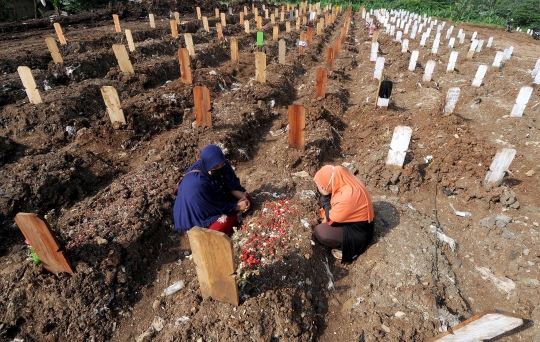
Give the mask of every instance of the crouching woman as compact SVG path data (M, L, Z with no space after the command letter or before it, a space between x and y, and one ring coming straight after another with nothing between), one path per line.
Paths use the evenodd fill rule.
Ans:
M314 227L314 235L323 245L333 248L332 253L336 259L341 259L343 264L354 261L360 254L364 252L372 240L374 232L374 210L371 198L364 184L344 167L338 166L326 165L315 174L314 180L321 195L320 199L322 223Z

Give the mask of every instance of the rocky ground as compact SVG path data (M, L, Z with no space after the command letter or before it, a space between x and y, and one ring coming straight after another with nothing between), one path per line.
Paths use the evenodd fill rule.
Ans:
M300 54L296 45L300 31L285 32L285 23L277 23L287 46L286 65L278 64L278 42L271 41L272 23L263 18L265 46L255 47L255 31L245 34L238 15L244 4L234 5L221 41L214 30L205 33L192 8L175 8L164 0L151 7L147 3L61 18L68 45L59 47L65 63L54 65L43 38L55 35L50 19L1 25L0 170L0 340L49 341L77 340L202 341L335 341L423 341L480 312L493 308L521 315L526 323L499 341L536 340L540 334L535 322L540 319L538 246L540 214L538 191L540 124L538 120L540 95L536 87L522 118L508 117L520 88L532 83L530 72L540 55L540 45L524 33L506 33L501 29L450 22L469 36L476 30L480 39L494 38L494 46L466 59L469 43L454 46L459 55L454 73L445 73L451 49L443 38L437 56L431 56L432 35L424 49L413 39L408 49L421 51L414 73L408 70L410 55L383 30L379 38L381 55L385 57L385 76L395 84L388 110L373 107L378 84L373 77L374 64L369 61L371 42L359 13L352 13L351 26L328 80L326 98L314 101L316 75L345 22L345 11ZM220 145L254 200L252 210L234 237L240 263L243 248L253 253L251 273L241 269L239 307L202 298L187 237L172 231L173 188L182 174L209 142ZM376 236L370 248L351 265L343 265L312 237L311 229L317 222L317 198L312 176L323 164L345 165L369 187L376 207ZM74 276L50 274L27 259L29 250L12 218L19 212L35 212L45 215L76 269ZM193 86L180 83L177 49L185 46L182 33L192 33L196 52L191 61L194 84L207 86L211 92L213 128L194 128ZM119 13L122 27L132 29L136 50L130 53L135 75L120 73L111 45L125 42L125 36L114 32L111 13ZM305 152L288 147L287 110L290 104L303 104L307 111ZM403 169L384 165L395 126L409 125L414 131ZM511 146L518 151L502 184L487 189L481 184L498 149ZM128 124L117 130L110 123L99 87L116 87ZM470 86L479 64L491 65L496 52L514 45L514 53L500 71L488 70L481 87ZM22 64L31 68L44 103L30 105L16 69ZM254 51L267 53L267 84L255 83ZM461 95L453 115L441 115L447 89L461 86ZM180 38L170 36L168 8L181 11ZM230 62L229 38L239 39L240 63ZM422 82L423 69L430 58L437 63L432 82ZM163 298L163 289L181 279L185 285L179 292ZM215 28L214 5L206 0L201 8ZM149 28L148 12L156 13L157 29ZM472 214L465 217L456 215L455 210ZM246 17L255 28L252 12Z

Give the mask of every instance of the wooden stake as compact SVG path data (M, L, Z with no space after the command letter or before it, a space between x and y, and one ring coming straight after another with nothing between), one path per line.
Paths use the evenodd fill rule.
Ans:
M60 54L58 47L54 38L55 37L46 37L45 40L48 48L52 56L53 60L55 64L62 63L63 63L63 60L61 55Z
M194 96L194 101L196 116L196 125L199 127L212 127L212 121L211 106L209 89L204 86L195 86L193 90Z
M306 46L305 48L304 44L307 44L307 35L305 31L301 31L300 34L298 49L298 51L300 54L304 54L305 52Z
M278 41L279 30L279 26L273 26L273 39L274 41Z
M341 42L339 38L336 38L334 42L334 58L338 58L340 54L340 50Z
M61 45L66 45L67 43L62 31L61 25L58 23L54 23L54 27L58 37Z
M102 86L101 89L102 96L106 105L108 114L112 123L117 122L126 123L125 119L118 95L118 94L115 88L111 86Z
M222 27L226 27L227 26L226 21L226 15L225 13L221 13L221 23Z
M200 286L203 299L211 298L218 301L229 303L235 306L239 305L238 289L235 277L236 267L234 261L234 255L232 241L225 233L198 227L194 227L188 231L189 242L192 250L193 259L195 263L197 275Z
M192 84L192 78L190 66L190 61L189 52L187 48L179 48L178 51L181 75L181 80L183 84Z
M239 17L240 23L239 21L240 25L244 25L244 19L245 21L244 16L246 15L242 12L240 12L240 19Z
M215 18L219 19L220 17L220 12L218 8L215 8Z
M343 27L340 32L340 38L341 42L344 42L346 37L346 28Z
M67 256L67 255L54 236L50 227L46 220L33 213L18 213L15 218L15 222L23 234L29 245L33 247L35 252L46 270L57 275L61 272L66 272L73 275L74 271Z
M121 29L118 15L117 14L113 14L113 19L115 27L115 31L118 33L122 32L121 31Z
M317 22L316 31L317 36L323 35L322 34L322 28L321 28L322 26L320 22Z
M299 21L301 21L300 17L297 17L296 20L296 30L299 31L301 26L301 22Z
M379 31L380 30L375 30L373 34L372 41L372 42L376 42L378 41Z
M135 46L133 40L132 34L130 29L126 29L125 32L128 43L129 50L132 52L135 51Z
M305 150L305 124L306 114L305 107L298 105L290 105L288 109L289 133L289 144L294 148L300 150Z
M134 74L134 70L130 61L125 45L121 44L113 44L112 48L117 59L121 70L123 72Z
M279 42L279 55L278 60L279 64L285 64L286 48L286 43L284 39L281 39Z
M208 20L209 19L205 16L202 17L203 25L203 26L206 32L210 32L209 27Z
M175 20L177 25L180 25L180 17L179 12L174 12L174 14Z
M170 24L172 35L173 39L174 38L178 37L178 30L176 20L172 19L170 20Z
M275 15L272 13L270 17L271 21L271 24L274 25L275 23Z
M190 57L191 56L195 56L195 52L194 47L192 36L190 33L185 33L184 36L186 47L188 49Z
M238 42L237 38L233 37L230 39L231 55L231 61L234 62L239 62L238 49Z
M155 24L155 19L154 14L149 14L150 26L151 28L155 28L156 27Z
M250 34L250 27L249 22L247 19L245 22L244 20L244 25L245 33Z
M257 30L260 30L258 31L262 30L262 18L261 16L257 16L256 19L257 26Z
M37 104L42 103L42 100L36 84L32 74L30 68L26 66L19 66L17 70L27 94L27 95L31 104Z
M255 52L256 75L256 81L263 84L266 83L266 54L263 52Z
M285 12L281 11L280 16L280 22L284 22L284 13Z
M196 11L198 20L201 20L202 16L200 7L196 7Z
M313 27L308 27L307 32L307 41L308 45L311 44L312 44L313 31Z
M290 21L287 21L286 24L286 31L287 33L291 32L291 30Z
M326 59L327 69L331 71L333 70L334 66L334 49L332 48L328 48L327 50Z
M269 14L268 9L266 9L264 10L265 14L265 19L268 19L269 18Z
M216 23L216 28L217 32L218 40L220 40L224 38L221 25L220 23Z
M326 86L328 70L325 68L319 67L316 78L316 86L315 99L324 99L325 97Z
M245 17L246 16L248 15L248 11L247 6L244 6L244 13L243 11Z

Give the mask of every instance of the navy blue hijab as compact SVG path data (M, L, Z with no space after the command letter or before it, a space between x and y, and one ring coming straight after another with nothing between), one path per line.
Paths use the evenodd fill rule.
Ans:
M201 150L200 159L191 165L186 171L186 173L180 184L173 211L175 230L181 232L187 231L193 227L197 226L206 228L216 221L222 214L231 215L235 213L238 203L227 201L228 195L233 190L245 191L230 164L226 159L219 147L215 145L208 145ZM212 178L208 171L221 163L227 163L223 168L223 173L217 178Z

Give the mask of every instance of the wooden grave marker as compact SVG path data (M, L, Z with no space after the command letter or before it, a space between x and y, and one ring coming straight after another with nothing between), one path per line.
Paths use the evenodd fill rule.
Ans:
M412 128L407 126L396 126L394 130L389 152L386 161L386 165L391 165L395 166L402 167L404 162L412 134Z
M218 19L220 18L220 12L218 8L215 8L215 18Z
M152 28L156 28L155 23L155 18L154 14L149 14L149 19L150 27Z
M378 53L379 45L379 43L377 42L372 42L371 45L370 61L372 62L376 62Z
M176 25L180 25L180 17L179 12L174 12L174 16L176 23Z
M224 13L222 13L220 14L221 18L221 23L222 27L226 27L227 26L226 21L226 14Z
M305 131L306 111L304 106L300 105L289 105L288 109L289 135L288 133L289 140L289 144L294 148L298 150L305 150Z
M329 48L327 49L326 58L326 65L328 70L332 71L334 67L334 50L333 48Z
M246 16L248 15L248 10L247 6L244 6L243 12L245 17Z
M485 187L486 186L497 184L502 180L516 153L515 149L508 148L504 148L499 150L493 160L490 166L483 183Z
M44 267L50 272L57 275L62 272L65 272L73 275L74 271L67 255L54 236L48 222L37 215L33 213L18 213L14 219L17 225L30 245L34 250Z
M115 27L115 31L118 33L122 32L121 30L118 14L113 14L113 19Z
M190 56L195 56L195 52L194 47L192 35L189 33L185 33L184 36L185 44Z
M125 45L121 44L113 44L112 48L119 64L120 68L121 71L129 73L134 74L134 70L130 61Z
M172 19L170 21L171 33L173 38L179 37L178 36L178 29L177 25L176 20Z
M181 82L184 84L192 84L192 77L191 73L190 64L189 50L186 48L179 48L178 51L179 60L181 75Z
M45 40L47 46L52 56L54 64L63 63L63 59L59 51L56 41L54 37L46 37Z
M114 87L110 86L102 86L101 89L101 93L104 100L111 123L117 122L126 123L125 119L117 91Z
M346 29L344 26L342 29L341 27L340 34L340 41L343 42L345 41L346 35Z
M419 55L419 51L417 50L413 50L410 59L409 67L408 65L408 70L414 72L414 71L416 68L417 60Z
M245 18L245 14L242 12L240 12L239 19L239 23L240 25L244 25Z
M18 66L17 70L30 102L30 103L35 104L42 103L42 100L30 68L26 66Z
M533 91L533 87L527 86L521 88L519 93L516 99L516 103L514 105L510 114L510 117L522 117L524 111L528 102Z
M218 40L220 40L224 38L224 37L221 24L220 23L216 23L216 28Z
M230 40L231 54L231 61L234 62L239 62L238 47L238 42L237 38L233 37L232 36Z
M322 27L321 22L317 22L316 31L316 35L318 36L322 35Z
M313 32L313 27L308 27L307 32L307 45L312 44Z
M212 127L212 117L211 110L210 93L208 88L204 86L195 86L193 90L194 96L194 100L196 119L196 126L201 127Z
M298 44L298 51L300 54L304 54L307 44L307 35L305 31L301 31L303 32L300 32L300 36Z
M454 110L460 94L460 88L458 87L453 87L448 90L446 98L445 106L443 110L443 114L448 115L452 114Z
M286 48L286 42L284 39L280 39L282 40L279 40L279 55L278 60L279 64L285 64Z
M273 41L278 41L279 37L279 26L275 25L277 26L273 26Z
M256 19L257 30L260 30L258 31L262 30L262 18L261 16L257 16Z
M202 16L200 7L198 6L196 7L197 19L200 20L201 20Z
M455 68L455 66L457 59L458 55L458 51L452 51L450 55L449 61L446 72L449 73L453 72Z
M379 31L378 29L374 31L372 39L372 42L377 42L378 40L379 35Z
M247 20L245 21L244 22L244 29L245 33L250 34L250 25L248 20Z
M298 17L296 19L296 30L299 31L301 27L301 19L302 18Z
M425 70L423 78L423 82L430 82L432 78L432 75L434 71L436 64L437 63L433 60L429 60L426 64Z
M287 33L291 32L291 26L289 21L287 21L286 24L286 31Z
M199 227L194 227L188 231L188 236L192 252L194 262L196 266L197 277L200 285L202 297L206 299L210 297L215 300L228 303L238 307L239 303L238 286L236 280L236 270L232 240L225 234L221 232Z
M334 42L334 56L335 58L339 58L341 45L341 40L338 38L336 38Z
M281 11L280 14L280 22L284 22L284 13L285 15L284 11Z
M478 40L473 40L472 42L469 50L466 57L468 58L466 59L472 59L474 57L475 51L478 45Z
M256 46L263 46L264 44L264 33L262 31L258 31L256 35Z
M385 58L383 57L378 57L376 61L374 73L374 78L380 81L382 77L382 73L384 68L385 60Z
M324 99L325 97L327 78L328 72L327 68L319 67L317 73L316 80L316 84L315 99Z
M130 29L126 29L125 32L126 37L128 44L129 49L131 52L135 51L135 46L133 40L132 34Z
M54 23L54 25L55 31L59 39L61 45L66 45L67 43L66 39L65 38L60 24L58 23Z
M207 32L210 32L208 20L209 19L205 16L202 17L202 18L204 30Z
M482 83L484 77L487 71L488 67L487 65L480 65L478 68L474 78L472 82L472 86L476 87L480 87Z
M450 330L440 334L429 340L431 342L469 342L490 340L500 335L519 327L523 324L523 319L518 315L497 310L488 310L474 316L462 322Z
M266 54L263 52L255 52L256 77L256 81L262 84L266 83Z

